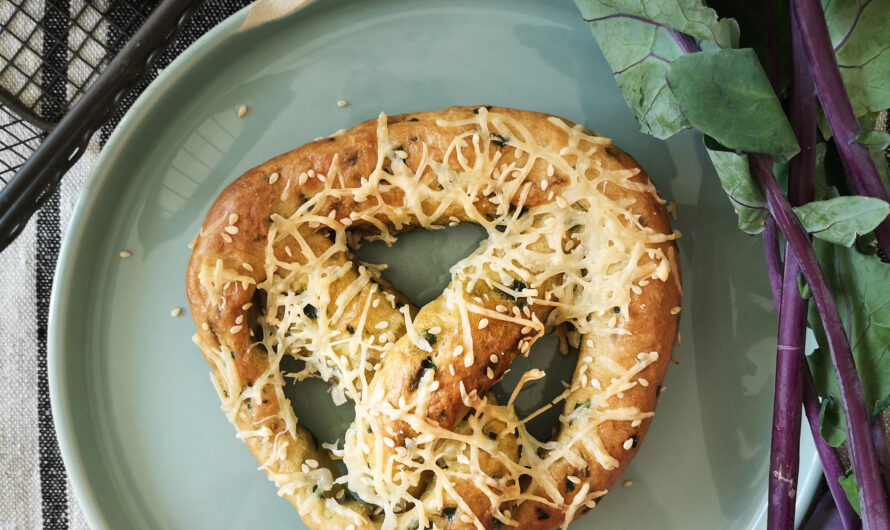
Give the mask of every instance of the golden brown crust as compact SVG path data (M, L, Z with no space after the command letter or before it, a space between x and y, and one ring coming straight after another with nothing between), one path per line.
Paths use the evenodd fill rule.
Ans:
M320 192L326 184L313 178L301 182L300 175L307 172L323 173L338 165L336 188L358 188L377 165L377 124L374 120L360 124L343 134L304 145L253 168L225 188L211 208L196 239L186 278L188 299L197 330L197 341L209 363L218 371L212 352L230 350L242 389L251 387L270 365L265 352L252 345L251 316L243 307L258 300L256 286L266 280L266 251L271 215L290 216L299 208L301 201ZM439 336L433 353L419 351L405 337L388 354L370 388L383 387L386 400L395 404L400 397L415 390L425 358L436 358L438 390L432 392L428 418L449 429L466 413L458 383L481 394L498 381L522 347L523 325L494 319L483 329L479 329L480 314L471 314L469 329L479 354L468 367L462 360L437 353L454 349L464 332L458 315L440 299L419 310L414 323L419 328L441 327L447 331ZM609 336L592 345L581 345L581 357L605 355L627 370L637 362L640 352L658 352L657 359L636 375L648 384L638 384L609 398L608 409L635 407L642 411L654 411L658 390L670 359L679 315L670 310L680 304L679 270L674 259L671 281L655 282L632 296L625 328L630 334ZM605 490L615 482L639 447L651 419L645 418L638 422L605 421L597 428L604 452L617 458L616 466L606 470L591 453L579 448L587 464L582 468L564 461L549 470L560 485L566 501L556 507L532 500L518 504L511 513L521 528L552 528L561 524L578 493ZM408 165L415 171L425 144L429 158L441 161L457 130L437 125L437 120L461 120L472 116L478 107L457 107L441 111L400 115L388 118L389 136L406 150ZM272 462L266 470L271 475L288 471L286 463L312 457L336 476L336 467L307 431L297 424L292 438L276 414L284 404L275 399L271 389L261 389L262 401L242 404L232 419L239 431L264 426L290 440L285 459ZM662 234L671 234L663 204L651 190L648 177L641 170L632 180L642 185L639 190L614 186L604 192L614 199L635 199L627 208L642 224ZM356 519L325 509L325 498L284 492L310 527L376 527L372 518ZM565 143L565 134L548 120L549 115L494 107L492 111L520 120L536 139L556 151ZM367 299L387 292L399 296L399 305L408 302L385 284L362 291L334 325L344 330L354 326ZM608 169L640 169L634 160L612 146L594 152L592 161ZM405 334L404 316L397 308L383 303L371 310L369 322L386 322L396 336ZM343 219L369 206L345 195L329 203L321 214ZM491 510L488 498L470 483L459 486L467 503L481 513ZM238 276L214 293L208 290L206 276L213 266ZM309 249L321 253L332 244L323 228L302 234ZM247 444L260 463L270 462L272 448L257 438L249 438ZM566 398L564 415L592 397L592 388L577 389ZM524 201L526 207L548 202L548 193L535 184ZM294 240L277 241L273 252L279 259L303 260L299 253L291 257L285 247ZM499 304L512 308L516 303L493 289L489 296L488 310ZM473 526L459 519L430 516L441 527L456 528ZM359 219L350 228L356 233L374 233L380 228ZM331 286L336 293L355 279L355 268ZM606 384L613 375L601 367L586 368ZM545 167L534 167L528 179L537 185L545 176ZM556 440L571 444L572 427L562 428ZM379 221L395 233L413 228L414 223L395 228L388 218ZM666 255L676 256L673 241L656 244ZM546 320L549 308L537 305L531 309L540 321ZM340 503L366 515L369 509L357 501ZM550 177L550 189L559 191L564 183L558 175ZM463 212L455 208L441 216L469 220ZM401 199L396 189L382 198L389 204ZM515 155L509 147L500 146L505 162ZM576 502L573 514L576 518L588 509ZM489 353L504 353L496 364L488 360ZM484 212L492 206L480 200L476 207ZM489 514L484 526L495 525ZM335 259L355 259L345 255Z

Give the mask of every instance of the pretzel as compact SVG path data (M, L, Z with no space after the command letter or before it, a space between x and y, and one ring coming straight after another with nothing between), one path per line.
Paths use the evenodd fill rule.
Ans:
M211 376L226 415L270 479L311 528L551 528L569 523L595 506L637 451L648 427L676 336L681 285L675 247L662 199L639 166L605 138L552 115L495 107L457 107L439 111L380 117L293 150L252 169L230 184L214 202L195 241L187 272L187 293L197 332L194 339L212 369ZM419 309L384 280L381 267L361 262L351 252L364 241L381 240L390 245L399 233L414 229L437 229L463 222L478 223L489 234L477 250L451 268L452 281L440 297ZM574 376L552 403L564 403L554 439L538 442L525 427L533 415L519 418L512 402L525 384L545 376L539 369L524 374L507 403L499 404L489 391L518 355L527 355L535 340L554 331L579 352ZM321 444L300 424L283 392L286 377L328 381L335 404L351 401L357 414L342 444ZM300 361L296 373L282 374L281 361L287 355Z

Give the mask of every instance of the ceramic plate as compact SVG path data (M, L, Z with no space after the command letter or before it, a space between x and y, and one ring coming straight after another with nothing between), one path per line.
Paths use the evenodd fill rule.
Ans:
M666 198L678 203L681 257L685 283L681 339L653 425L642 449L621 480L633 480L631 488L615 487L606 501L572 528L695 528L750 529L763 525L767 478L776 320L764 270L760 239L741 235L697 136L683 133L664 143L640 134L591 35L571 1L512 0L359 2L318 0L282 20L239 32L243 11L213 30L178 59L140 98L109 141L82 195L60 258L52 306L50 341L50 372L53 407L64 458L85 512L95 528L303 528L295 510L279 497L224 417L199 350L191 343L193 324L187 315L171 319L170 310L185 306L184 277L190 242L211 202L230 180L274 155L375 116L472 104L498 104L560 115L601 132L641 162ZM481 235L474 227L462 226L447 231L406 234L392 249L367 245L361 257L392 265L385 275L418 303L432 299L447 282L447 269L475 247ZM289 387L299 418L325 440L341 438L351 415L350 406L333 407L321 383ZM551 377L531 387L521 404L526 410L557 394L575 361L556 354L554 340L543 340L521 367L543 367ZM805 506L820 475L810 445L803 446L800 503ZM239 120L235 110L244 103L250 110ZM121 248L133 252L131 260L117 257ZM545 434L553 426L545 421L535 427Z

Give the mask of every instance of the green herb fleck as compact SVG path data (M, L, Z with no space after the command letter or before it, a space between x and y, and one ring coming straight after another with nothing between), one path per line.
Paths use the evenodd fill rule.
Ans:
M428 342L430 346L434 345L436 343L437 339L436 335L432 334L427 330L425 331L424 331L422 335L424 339Z
M442 512L444 516L449 520L447 521L452 521L456 513L457 508L455 507L446 507L448 508L444 508Z
M350 324L346 329L348 333L353 334L355 333L355 330Z
M571 492L574 490L575 486L573 482L572 482L567 478L565 481L565 491L567 492Z
M505 146L509 140L501 135L495 133L491 133L490 139L492 143L500 147Z
M311 304L308 304L303 307L303 311L306 316L310 318L315 319L317 318L317 311L315 307Z

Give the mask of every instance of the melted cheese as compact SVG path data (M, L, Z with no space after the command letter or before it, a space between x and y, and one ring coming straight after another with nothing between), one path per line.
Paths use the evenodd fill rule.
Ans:
M613 186L656 194L653 186L632 181L638 170L606 170L590 157L610 142L551 117L550 122L564 132L566 143L559 151L542 144L517 120L481 109L471 119L437 124L458 131L441 160L433 160L425 143L415 171L403 162L405 153L390 137L386 117L381 114L377 126L377 166L358 189L343 189L336 156L326 174L309 172L299 176L299 185L315 178L324 184L323 190L306 200L291 217L272 216L266 253L266 280L257 286L267 294L257 345L269 354L269 367L256 383L242 392L227 349L213 350L214 383L231 420L245 400L259 401L259 389L269 385L283 405L279 413L293 437L298 422L284 397L280 361L287 354L303 363L293 379L318 378L331 383L334 402L353 401L357 413L342 448L329 451L334 458L343 457L349 472L337 478L299 462L286 466L287 448L282 437L274 437L268 429L241 430L239 438L258 438L274 447L264 464L282 494L296 494L307 503L313 486L323 492L343 483L383 513L382 528L396 528L406 516L427 528L430 514L452 506L477 527L483 526L454 484L471 484L490 498L496 520L515 525L509 508L531 499L555 507L564 502L560 487L547 471L559 462L586 466L581 450L592 455L604 469L613 469L619 461L603 447L596 430L603 421L639 422L652 414L635 408L610 409L609 400L638 384L639 373L658 358L657 352L640 354L635 365L626 368L582 345L581 357L591 356L556 403L579 391L594 392L588 404L560 417L564 429L560 442L539 442L524 428L528 421L543 410L519 419L512 403L524 382L544 376L537 369L524 375L508 404L498 405L490 395L467 394L461 381L462 398L471 411L454 429L444 429L425 417L433 379L429 374L420 379L417 392L395 405L368 391L373 373L403 333L421 351L432 351L430 343L415 329L406 306L402 323L371 321L372 310L382 304L395 311L395 298L375 284L380 269L347 258L348 227L359 222L374 228L370 239L394 242L396 232L411 224L434 230L463 220L484 226L489 236L474 253L452 266L453 281L445 293L446 306L459 309L463 352L488 357L491 352L474 352L469 315L514 322L533 329L527 344L559 324L569 321L582 336L621 335L632 294L651 281L668 281L674 256L665 256L655 245L674 238L645 227L628 209L633 199L611 200L604 191ZM545 323L529 311L493 312L471 296L479 282L531 304L553 307ZM216 264L201 269L200 279L212 300L221 300L226 286L251 280ZM380 417L410 426L415 435L396 448L386 433L369 433ZM329 202L345 196L353 196L360 206L345 220L322 214ZM604 492L591 492L585 483L566 508L569 522L579 506L592 506ZM311 245L307 235L324 226L334 234L333 243L320 249ZM370 524L363 514L327 497L326 508ZM348 310L359 315L353 333L344 333L339 324ZM553 199L525 207L534 186ZM563 182L531 179L533 167L546 167L546 174ZM386 202L383 196L393 190L401 190L399 203ZM511 146L515 154L507 159L495 143ZM531 480L531 487L519 488L524 476ZM505 443L522 451L507 451Z

